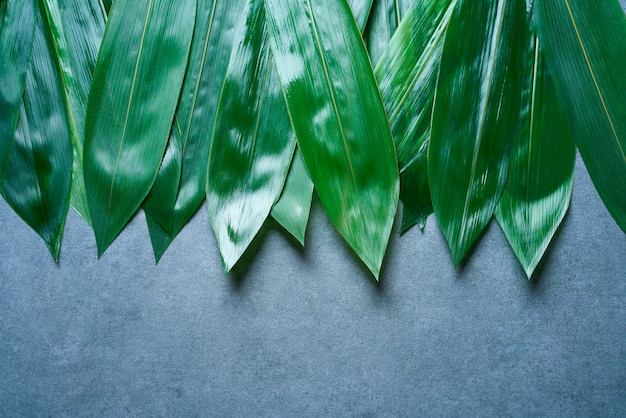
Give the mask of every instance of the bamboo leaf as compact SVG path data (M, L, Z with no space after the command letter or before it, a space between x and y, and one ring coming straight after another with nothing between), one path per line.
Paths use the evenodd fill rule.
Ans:
M263 0L248 0L244 9L244 18L232 52L219 104L208 163L206 188L209 216L226 271L233 267L261 228L282 190L295 146L295 139L272 58L267 35Z
M575 144L559 102L553 83L545 67L543 56L535 35L530 38L526 61L526 72L524 76L520 117L521 129L512 143L508 180L496 210L495 215L529 279L537 266L563 218L567 210L571 196L575 156Z
M92 222L100 255L104 252L135 212L148 193L156 177L165 150L185 71L195 18L196 0L171 2L163 0L116 0L111 10L95 71L88 104L84 156L85 183Z
M373 0L348 0L349 4L358 27L362 32L366 25L370 11L372 6Z
M372 63L377 63L382 55L392 37L412 4L420 2L422 0L374 0L371 8L370 15L365 28L364 36L370 57Z
M5 170L11 151L24 91L25 80L29 65L35 28L35 4L33 0L2 0L0 4L0 57L4 57L0 61L0 119L0 189L2 189L2 174Z
M313 189L313 184L307 171L300 150L296 148L294 155L281 196L272 209L271 216L296 239L304 246L305 235L310 213Z
M522 62L526 24L525 6L523 1L508 0L459 0L450 22L446 35L433 111L428 159L428 173L433 206L440 226L452 252L454 264L458 265L477 237L490 220L506 180L508 146L512 138L518 110L518 92L517 81Z
M148 212L144 212L146 219L152 246L155 259L155 262L158 263L170 245L173 241L173 238L152 218Z
M32 49L32 56L25 81L25 88L16 131L12 139L10 156L4 169L2 195L19 216L43 238L57 262L65 220L69 204L72 158L69 126L58 68L51 52L52 42L41 3L36 17L36 24Z
M623 98L626 87L624 68L626 61L626 17L618 2L614 0L582 1L577 0L535 0L536 22L539 39L544 50L546 62L555 82L556 89L575 138L579 150L594 185L607 208L622 230L626 231L626 103Z
M168 144L157 178L143 206L144 210L173 238L178 234L200 206L205 197L206 176L208 155L218 103L232 48L235 28L245 2L241 0L233 0L227 1L199 0L195 26L189 61Z
M335 227L377 278L378 277L397 208L398 190L398 173L393 142L372 69L359 32L347 4L342 0L305 1L301 3L294 0L266 0L268 27L273 52L292 124L307 168L322 203Z
M406 230L417 223L423 228L426 218L433 212L428 183L427 153L430 131L430 123L436 83L444 36L457 0L419 0L410 8L384 52L376 67L375 72L396 145L400 176L400 198L403 204L402 232Z
M83 145L85 130L85 121L88 95L99 48L104 30L105 22L104 11L99 0L76 1L72 0L44 0L42 4L46 18L51 29L52 41L51 48L58 66L61 70L60 76L68 112L73 154L71 205L87 222L91 222L89 214L84 183L83 164Z

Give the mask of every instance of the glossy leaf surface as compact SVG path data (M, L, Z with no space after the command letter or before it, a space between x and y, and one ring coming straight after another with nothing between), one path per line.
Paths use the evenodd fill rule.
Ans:
M20 108L24 91L25 80L30 60L35 27L35 0L2 0L0 4L0 58L0 113L0 190L2 186L2 174L9 158L13 142L13 138L17 125Z
M281 88L272 58L267 35L263 0L248 0L246 4L243 21L235 42L222 91L209 155L206 192L209 216L226 271L230 270L248 247L267 218L283 187L295 146L295 136L289 120Z
M13 138L9 159L4 169L2 195L16 213L44 239L54 258L58 261L59 251L66 216L69 205L72 157L69 126L59 73L55 60L52 54L50 33L40 9L37 15L30 65L26 76L24 93L17 128Z
M85 183L92 222L100 255L104 252L135 212L148 193L156 177L165 149L185 72L195 18L196 0L188 0L173 2L161 0L116 0L111 10L97 63L89 97L84 155Z
M607 208L622 230L626 231L626 102L623 97L626 90L626 18L618 2L613 0L586 1L582 0L535 0L537 30L548 67L553 76L558 94L575 138L579 150L594 185Z
M351 9L357 25L362 32L366 25L370 12L372 6L373 0L348 0Z
M575 157L575 144L559 102L553 83L546 69L542 54L535 35L530 40L527 56L520 117L521 129L512 143L507 184L495 212L496 217L529 279L537 266L562 220L567 210L571 196Z
M448 27L441 62L431 127L431 138L428 154L428 173L434 210L440 226L452 252L454 264L458 265L473 243L490 220L506 181L508 147L513 135L518 112L519 92L517 82L521 68L527 28L524 2L515 0L459 0Z
M310 213L313 190L313 184L309 176L300 151L296 148L294 155L281 196L272 209L271 214L274 219L304 246L305 235Z
M403 203L402 231L418 223L422 226L433 210L428 182L427 151L430 133L430 124L435 90L444 37L456 0L418 0L406 15L378 63L375 72L396 145L400 176L400 198Z
M380 58L387 47L389 42L412 4L423 2L422 0L374 0L371 9L364 35L371 62L375 64L379 62Z
M347 4L341 0L306 1L302 3L294 0L266 0L268 28L277 67L290 116L305 163L321 202L335 227L377 278L387 245L397 207L399 182L395 149L372 69L359 32Z
M90 220L84 183L83 164L83 148L85 129L85 120L88 96L92 77L105 25L105 13L99 0L86 0L82 1L68 0L43 0L41 3L51 30L52 42L50 46L58 66L61 70L60 77L66 102L68 107L69 123L72 142L73 157L71 205L89 224Z
M143 205L144 209L171 237L175 237L198 209L205 197L206 174L208 155L218 103L232 48L235 30L245 2L241 0L199 0L193 39L188 66L166 152L156 180L151 191Z

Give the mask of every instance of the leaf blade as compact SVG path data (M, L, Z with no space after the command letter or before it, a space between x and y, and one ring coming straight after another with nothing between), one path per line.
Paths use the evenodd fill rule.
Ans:
M125 1L118 0L113 4L97 63L88 102L85 145L85 183L89 207L100 256L112 242L135 212L148 193L155 179L166 145L186 67L196 8L196 0L187 0L173 3L160 0ZM153 86L158 86L158 92L153 91Z
M428 152L428 174L434 211L451 250L456 267L490 220L505 183L506 178L508 145L513 135L514 119L511 115L516 115L518 103L515 71L521 67L521 49L516 44L521 36L519 32L524 27L525 12L522 2L501 0L476 2L467 0L459 0L448 28L443 49L431 128L431 139Z
M274 56L290 116L305 163L322 204L334 226L374 275L378 277L394 219L398 196L398 173L393 142L375 80L360 34L348 6L344 1L326 0L313 4L308 0L303 8L294 1L266 0L269 33Z
M266 31L265 14L262 0L248 0L244 10L244 21L237 36L226 75L218 109L208 162L206 190L209 216L226 271L230 271L250 244L266 220L283 187L295 146L295 137L293 133L272 58Z
M554 85L547 70L537 38L533 35L530 39L527 57L526 72L522 96L521 129L512 144L508 181L495 212L496 217L529 279L546 250L559 225L565 216L571 198L575 156L575 145L564 114L560 106Z
M557 90L583 160L595 187L611 215L622 230L626 231L626 117L626 104L622 98L626 85L623 75L623 65L626 61L626 16L617 1L584 2L573 0L543 1L537 0L535 5L538 36L543 46L547 64L554 78ZM611 35L610 41L605 38L604 33Z

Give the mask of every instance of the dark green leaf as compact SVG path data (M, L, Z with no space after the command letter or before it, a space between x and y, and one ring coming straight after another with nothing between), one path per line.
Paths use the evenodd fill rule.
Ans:
M364 35L369 53L372 63L377 63L379 60L407 11L416 0L374 0L371 9Z
M444 37L456 0L418 0L406 15L382 56L375 70L381 92L396 145L400 174L400 198L403 203L402 232L419 222L422 227L426 219L433 211L428 184L427 154L432 106Z
M4 179L2 194L11 207L44 239L54 258L58 261L59 250L66 216L69 205L72 160L70 132L59 72L52 54L52 43L49 30L44 20L43 9L39 8L41 12L37 14L31 61L26 77L24 93L16 132L12 140L10 156L3 175Z
M151 191L143 205L145 211L173 238L178 234L200 206L205 197L207 163L211 137L220 94L224 80L232 47L235 28L245 2L241 0L218 1L208 0L199 0L196 22L187 70L167 148L156 180Z
M7 164L13 142L13 137L17 126L19 113L23 95L26 75L30 60L35 27L35 0L5 0L0 2L0 58L0 125L0 190L2 186L2 175Z
M174 2L162 0L116 0L111 10L95 71L88 104L84 158L85 183L92 222L100 255L104 252L135 212L150 190L155 179L164 153L185 72L195 19L196 0L181 0Z
M397 207L399 182L395 150L383 106L364 45L347 3L342 0L322 0L314 3L308 0L302 3L295 0L266 0L268 28L277 67L290 116L305 163L321 202L336 228L376 277L378 277Z
M272 58L267 33L263 0L247 0L244 12L244 20L236 37L221 96L209 155L206 192L209 216L226 271L233 267L261 228L282 190L295 146L295 139Z
M614 0L535 0L538 35L544 50L546 62L555 82L556 88L587 170L599 194L610 213L621 228L626 232L626 102L623 97L626 90L626 18L618 2Z
M294 155L281 196L272 209L271 213L272 217L303 245L310 212L313 189L313 184L308 174L300 151L297 147Z
M553 83L546 69L541 50L534 35L530 40L526 60L520 117L521 129L512 144L507 184L495 211L495 215L520 262L529 278L542 257L567 210L571 196L575 154L575 144L558 100Z
M448 27L443 48L432 119L430 144L428 154L428 173L433 205L439 224L452 252L454 264L458 265L477 237L490 220L506 181L508 147L513 135L518 113L519 93L518 80L520 76L527 29L524 1L490 0L459 0Z
M150 237L154 255L156 263L158 263L165 252L173 241L172 237L152 218L148 212L145 212L146 219Z
M45 15L51 29L52 41L51 47L58 66L61 70L60 79L68 108L70 132L72 141L73 159L71 205L86 221L90 222L84 182L83 167L83 145L85 130L85 121L88 95L92 77L105 24L105 15L99 0L43 0L42 5L45 11Z

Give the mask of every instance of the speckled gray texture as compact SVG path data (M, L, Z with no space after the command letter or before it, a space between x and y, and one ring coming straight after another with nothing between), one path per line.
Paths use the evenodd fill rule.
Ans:
M144 216L140 213L99 261L92 232L73 211L69 215L59 266L54 263L41 240L0 200L0 416L245 416L626 416L626 235L615 224L600 201L579 158L571 209L534 281L528 282L497 224L492 223L467 262L455 272L445 243L432 216L423 235L416 228L401 237L393 234L380 285L374 282L335 232L316 201L304 251L271 222L235 274L224 276L204 207L173 244L158 266L154 265Z
M54 263L41 240L2 202L0 216L0 416L414 416L427 415L626 416L626 236L605 211L579 159L572 207L548 256L533 282L528 282L496 222L492 224L465 265L455 271L441 233L432 217L424 234L415 229L400 237L393 234L380 286L374 282L332 228L319 204L315 204L305 250L300 249L271 223L236 275L224 276L204 209L199 213L155 267L143 215L139 214L99 261L92 232L75 213L69 215L59 266Z

